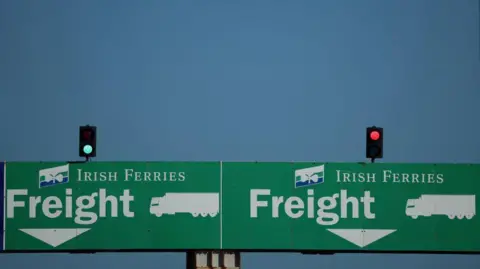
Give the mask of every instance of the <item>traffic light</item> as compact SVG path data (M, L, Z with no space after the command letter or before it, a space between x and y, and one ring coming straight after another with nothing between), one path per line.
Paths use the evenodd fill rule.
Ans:
M88 158L95 157L96 155L96 127L87 125L85 126L80 126L79 131L79 156L82 157Z
M371 159L373 163L375 159L379 159L383 157L383 128L382 128L374 126L370 127L367 127L366 134L366 157L370 159Z

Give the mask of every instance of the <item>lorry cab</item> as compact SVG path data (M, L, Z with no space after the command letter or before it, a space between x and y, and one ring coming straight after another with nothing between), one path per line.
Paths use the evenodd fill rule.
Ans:
M409 208L414 208L416 203L415 204L415 199L408 199L407 202L406 206L407 210Z
M416 199L408 199L406 205L406 214L407 216L416 215L415 212Z
M150 208L151 207L155 207L160 205L161 203L161 197L153 197L151 200Z
M411 217L415 219L419 216L431 216L435 209L435 205L434 203L430 203L424 199L420 198L418 199L409 199L407 200L406 209L406 215Z
M154 197L151 199L150 208L150 213L158 216L162 214L162 210L161 205L162 201L162 197Z

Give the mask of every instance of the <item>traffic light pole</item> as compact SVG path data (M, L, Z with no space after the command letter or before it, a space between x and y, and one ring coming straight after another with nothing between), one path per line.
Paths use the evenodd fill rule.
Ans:
M67 163L72 164L86 163L90 161L90 159L87 155L87 157L84 157L87 159L80 161L67 161Z
M71 164L75 164L86 163L90 161L90 159L87 155L85 158L85 160L77 161L68 161L67 163Z
M67 161L67 163L72 164L86 163L88 161L85 160L83 161Z

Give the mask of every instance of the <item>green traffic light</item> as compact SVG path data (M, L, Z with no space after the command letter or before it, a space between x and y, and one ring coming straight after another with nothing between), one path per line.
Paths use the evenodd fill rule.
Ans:
M93 149L91 145L85 145L83 148L83 152L86 154L88 154L92 153Z

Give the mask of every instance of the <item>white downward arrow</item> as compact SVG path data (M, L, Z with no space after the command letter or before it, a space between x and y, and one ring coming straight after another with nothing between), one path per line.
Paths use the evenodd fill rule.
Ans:
M81 229L74 229L56 228L51 229L18 229L21 231L37 239L42 241L47 244L53 247L56 247L90 230L89 228Z
M326 229L329 231L356 245L362 248L390 234L396 231L391 229Z

